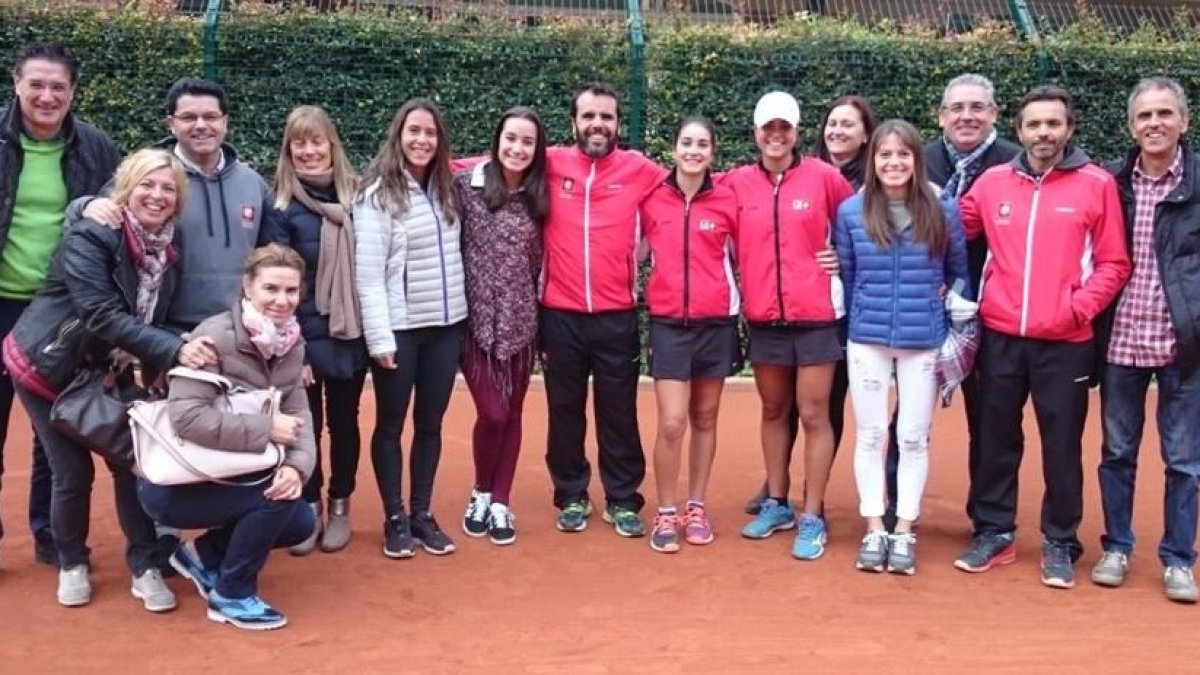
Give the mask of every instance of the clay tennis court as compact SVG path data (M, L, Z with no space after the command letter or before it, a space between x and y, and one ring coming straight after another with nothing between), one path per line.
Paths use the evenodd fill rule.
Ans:
M852 568L861 532L847 442L835 466L827 509L831 528L827 555L812 563L790 559L790 533L759 542L741 539L742 503L762 475L757 438L758 397L745 383L727 389L720 420L719 445L709 503L718 538L713 545L668 556L651 552L645 539L620 539L594 515L586 532L568 535L556 531L544 463L545 398L535 383L526 408L526 440L513 495L519 539L506 549L462 535L459 520L472 479L469 440L474 414L465 388L456 390L445 424L444 454L434 496L435 512L460 549L451 556L392 561L381 555L379 502L365 451L353 507L355 539L342 553L295 558L275 552L262 578L261 593L289 615L289 627L258 635L209 622L190 583L171 579L180 607L169 615L151 615L130 597L107 476L101 471L93 502L93 602L83 609L66 609L54 602L55 570L34 563L25 515L28 479L28 424L15 411L2 500L6 529L0 578L0 672L322 672L656 673L893 672L1197 672L1199 609L1165 601L1155 549L1161 528L1162 472L1153 425L1147 428L1137 502L1138 547L1128 585L1116 591L1093 586L1086 576L1097 555L1101 519L1095 473L1099 451L1098 402L1094 394L1086 441L1086 511L1080 534L1087 548L1074 591L1047 590L1039 581L1037 524L1041 481L1036 440L1023 466L1018 563L973 577L950 565L970 532L961 507L965 493L965 426L960 408L939 411L935 419L931 470L919 535L919 571L913 578L865 574ZM642 435L649 453L655 426L652 390L641 388ZM1035 438L1032 415L1027 413L1026 437ZM654 505L652 481L647 479L648 511ZM374 415L368 391L364 420ZM592 499L603 499L594 483Z

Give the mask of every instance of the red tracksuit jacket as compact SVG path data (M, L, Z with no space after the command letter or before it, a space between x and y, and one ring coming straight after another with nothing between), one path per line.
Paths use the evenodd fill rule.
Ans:
M651 317L684 324L718 320L727 321L739 313L740 299L733 268L733 246L738 214L737 198L730 187L713 184L710 177L690 202L678 187L672 172L642 204L641 216L645 239L650 252L652 264L646 289L646 299Z
M1072 342L1083 342L1093 337L1091 321L1113 301L1132 273L1124 236L1123 214L1115 181L1107 171L1091 163L1083 152L1073 147L1059 165L1036 178L1023 165L1023 156L985 171L959 203L968 239L985 234L989 251L982 273L980 317L986 328L1013 336Z
M551 211L543 230L544 256L540 282L541 302L547 308L586 313L595 313L633 309L636 301L637 262L635 252L640 236L637 220L639 204L664 178L667 171L639 153L616 149L603 158L593 159L574 146L548 148L547 177Z
M815 158L805 157L781 174L773 174L757 163L740 167L720 177L717 182L734 189L740 208L736 245L744 302L744 315L749 323L788 325L829 325L836 320L831 293L831 278L816 262L815 254L827 248L833 221L840 203L855 192L837 169Z

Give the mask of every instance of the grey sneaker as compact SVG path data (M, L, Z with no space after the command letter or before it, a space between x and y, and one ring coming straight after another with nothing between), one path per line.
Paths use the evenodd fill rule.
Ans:
M131 592L133 597L142 600L146 610L156 613L170 611L176 607L176 597L166 584L160 571L156 567L147 570L138 576L132 577Z
M1174 565L1165 568L1163 579L1166 597L1172 601L1184 603L1196 603L1200 596L1191 568Z
M887 568L889 573L905 575L915 575L916 541L916 536L911 532L889 534L889 550Z
M330 499L328 503L328 520L321 538L320 547L323 552L330 553L339 551L346 547L350 541L352 532L349 514L349 498Z
M80 564L67 569L59 570L59 579L57 593L57 599L60 604L67 607L74 607L87 605L91 598L91 589L88 564Z
M314 517L314 528L309 537L300 543L289 547L289 553L294 556L304 556L310 554L315 550L322 531L322 506L320 502L310 502L305 505L312 510Z
M855 566L859 570L873 572L883 572L888 556L888 534L884 531L869 531L863 538Z
M1118 551L1104 551L1101 557L1091 571L1091 580L1098 585L1108 587L1119 587L1124 583L1129 567L1128 555Z

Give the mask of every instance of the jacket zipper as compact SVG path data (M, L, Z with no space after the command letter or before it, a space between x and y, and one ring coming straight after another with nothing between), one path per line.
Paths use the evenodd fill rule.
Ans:
M685 205L683 227L684 231L683 252L683 262L684 266L683 275L684 286L683 309L683 322L685 326L689 324L690 314L690 211L692 203L692 198L685 196Z
M773 191L773 208L775 248L775 266L777 286L777 296L780 313L780 321L786 324L787 320L782 287L782 262L779 205L779 196L780 188L783 178L783 173L776 173Z
M590 255L590 200L591 188L595 175L596 161L591 162L589 173L585 183L584 219L583 224L583 242L585 297L586 310L589 314L593 312Z
M1032 249L1036 224L1036 219L1041 187L1049 171L1034 180L1035 189L1031 202L1030 215L1028 220L1025 246L1021 314L1019 332L1022 337L1027 336L1028 311L1030 288L1030 282L1032 271Z
M49 353L62 345L70 334L73 333L80 323L80 318L73 318L60 326L57 332L55 339L43 347L42 353Z
M890 334L889 339L889 346L893 347L896 343L896 329L898 321L899 288L900 280L900 249L902 233L897 233L896 241L893 242L892 247L893 267L892 300L891 304L892 314L889 330Z
M447 277L443 236L441 221L438 215L437 209L432 200L429 200L432 214L435 221L439 253L439 266L441 277L441 284L443 311L443 323L449 325L449 311L447 281Z

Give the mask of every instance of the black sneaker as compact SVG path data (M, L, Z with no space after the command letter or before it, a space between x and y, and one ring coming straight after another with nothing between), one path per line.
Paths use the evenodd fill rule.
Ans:
M997 566L1009 564L1015 562L1016 556L1013 533L986 533L975 536L970 547L960 555L954 562L955 567L966 572L975 573L985 572Z
M384 545L383 552L385 556L395 559L410 558L415 555L415 547L410 522L406 514L401 513L386 519L383 527L384 537Z
M488 534L489 528L489 508L491 504L490 494L473 489L463 517L462 525L465 533L472 537L482 537Z
M432 515L426 511L412 515L411 528L413 538L422 545L423 550L435 555L444 555L454 552L456 548L453 542L441 529Z
M497 545L508 545L515 542L516 536L514 523L515 518L506 505L498 503L492 503L489 508L488 531L491 542Z
M1067 589L1073 588L1075 584L1075 574L1072 557L1072 545L1065 543L1045 541L1042 547L1042 581L1044 585L1054 588Z

